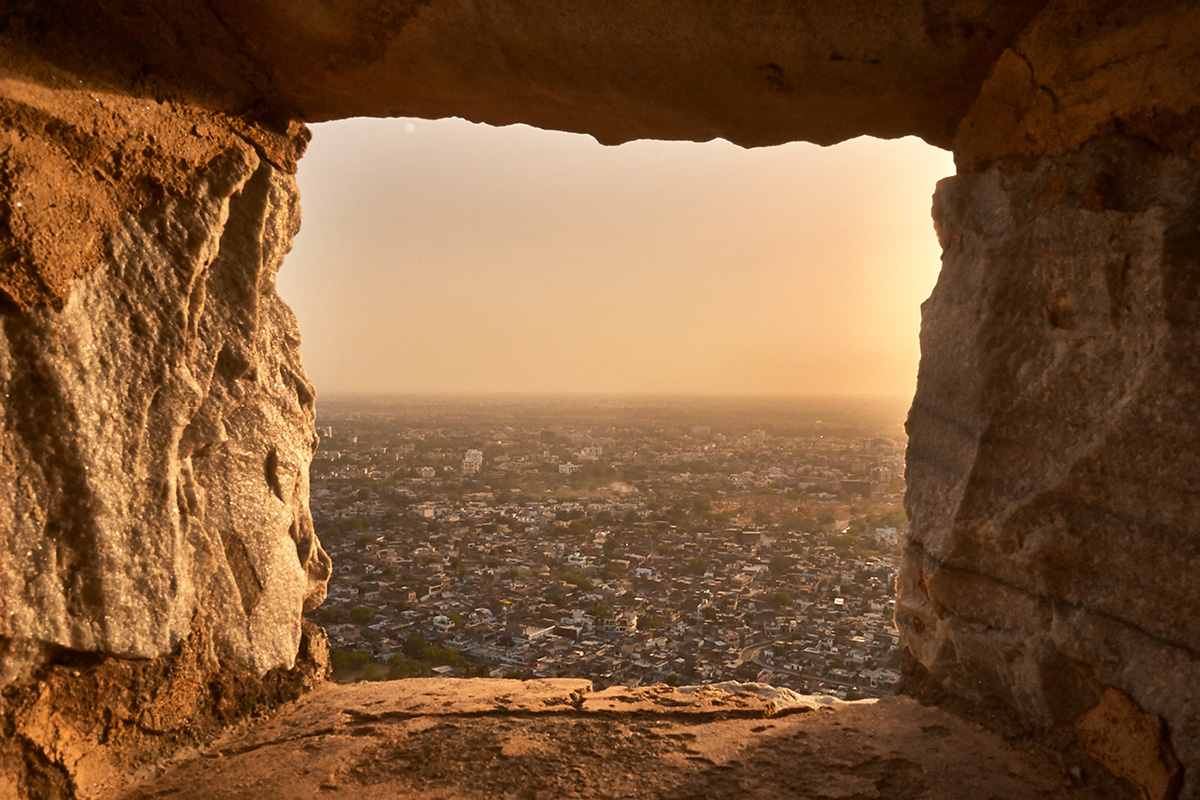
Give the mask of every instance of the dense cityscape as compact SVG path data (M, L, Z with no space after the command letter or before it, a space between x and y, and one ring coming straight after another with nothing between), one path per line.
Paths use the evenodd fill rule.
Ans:
M322 402L317 420L322 443L312 465L311 504L316 528L334 562L328 600L309 616L328 630L337 681L374 680L424 675L589 678L597 685L690 684L756 680L801 691L855 698L886 695L899 678L898 637L892 624L894 565L904 531L902 409L871 403L549 401Z

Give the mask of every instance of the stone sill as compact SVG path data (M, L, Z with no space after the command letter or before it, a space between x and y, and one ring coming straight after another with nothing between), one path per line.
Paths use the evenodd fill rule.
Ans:
M714 687L616 687L596 693L586 680L416 679L346 686L326 685L261 722L225 738L202 754L124 792L126 800L177 798L583 798L644 797L763 798L1095 798L1116 796L1100 771L1024 739L1007 738L948 712L901 696L849 703L799 695L759 684L726 684Z

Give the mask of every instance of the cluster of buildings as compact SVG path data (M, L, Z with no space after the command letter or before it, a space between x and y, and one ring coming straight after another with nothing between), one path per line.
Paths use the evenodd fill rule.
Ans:
M590 421L569 425L541 418L444 418L433 411L418 419L346 412L322 414L326 434L311 477L314 523L335 564L326 604L314 613L338 651L359 654L344 678L415 674L590 678L598 685L759 680L804 691L859 697L885 694L898 679L898 639L891 621L895 558L903 525L897 469L901 446L889 438L835 430L740 430L634 417L618 424Z

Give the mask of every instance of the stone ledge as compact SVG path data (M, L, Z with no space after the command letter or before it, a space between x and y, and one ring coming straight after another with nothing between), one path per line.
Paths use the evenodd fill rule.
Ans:
M950 713L904 697L848 703L805 697L758 684L670 688L662 686L592 692L590 682L579 680L532 681L417 679L355 686L327 686L294 703L272 719L219 742L202 755L125 792L125 800L204 798L359 798L363 797L462 798L738 797L921 798L1111 798L1123 795L1097 767L1039 747L1031 741L1004 737Z

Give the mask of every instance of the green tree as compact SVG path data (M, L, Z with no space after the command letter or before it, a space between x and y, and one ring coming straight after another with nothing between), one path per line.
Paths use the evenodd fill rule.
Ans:
M324 624L329 624L336 623L340 616L340 610L334 607L322 607L316 613L317 621Z
M424 636L414 633L407 637L402 646L402 652L408 659L419 659L425 649L429 645L428 641Z
M715 621L718 617L718 613L716 609L711 606L706 606L701 611L703 619L706 621Z
M586 576L581 573L567 573L563 578L564 582L575 586L586 591L594 588L594 583Z
M351 622L358 624L364 624L370 621L373 616L373 610L367 606L358 606L351 609L349 613L349 618Z
M385 674L379 665L372 660L364 666L358 681L368 681L372 682L384 680Z
M360 650L347 650L340 648L336 648L330 651L330 660L333 671L340 673L361 669L373 660L371 654Z
M458 651L451 648L435 646L431 645L423 649L421 655L421 660L428 662L435 666L439 666L448 665L453 666L458 664L461 659L461 655Z
M406 658L401 654L397 653L389 657L387 676L389 680L395 680L422 676L426 670L423 662Z

